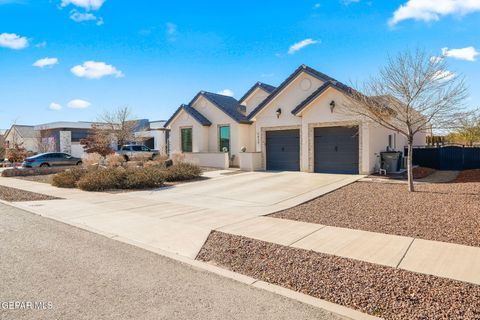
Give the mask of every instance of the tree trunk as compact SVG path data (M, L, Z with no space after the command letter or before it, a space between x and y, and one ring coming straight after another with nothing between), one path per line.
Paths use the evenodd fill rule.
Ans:
M410 192L414 192L413 173L413 139L409 138L408 141L408 148L407 167L408 187L408 188Z

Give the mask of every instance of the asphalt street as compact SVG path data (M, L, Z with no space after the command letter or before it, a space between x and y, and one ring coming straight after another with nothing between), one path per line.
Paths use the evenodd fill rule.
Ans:
M0 319L191 319L262 319L340 319L322 310L200 270L145 250L8 206L0 203Z

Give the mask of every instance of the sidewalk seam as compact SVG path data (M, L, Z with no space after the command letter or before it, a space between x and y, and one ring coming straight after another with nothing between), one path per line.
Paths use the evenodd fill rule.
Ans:
M413 238L406 250L402 256L400 260L396 266L396 268L399 268L400 265L403 261L405 257L416 238Z

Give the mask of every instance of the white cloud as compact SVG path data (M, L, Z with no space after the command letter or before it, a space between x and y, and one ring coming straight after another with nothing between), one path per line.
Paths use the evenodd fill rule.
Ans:
M53 102L49 105L49 109L52 110L61 110L62 108L62 106L60 104Z
M96 20L97 18L94 14L88 13L81 13L75 10L74 9L71 13L70 18L71 19L76 22L89 21Z
M35 47L40 48L45 48L47 46L47 42L45 41L42 42L37 44L36 43Z
M91 104L91 103L85 100L77 99L75 99L68 102L67 106L70 108L79 109L83 109L88 108Z
M17 49L15 50L26 48L28 45L28 40L26 37L22 37L16 34L12 33L4 33L0 34L0 47L4 47L12 49Z
M107 76L122 77L125 75L119 70L117 70L114 66L103 63L105 62L87 61L82 64L83 65L78 65L71 68L71 72L75 75L79 77L83 77L91 79L98 79Z
M469 46L471 47L468 47L457 49L442 48L442 55L447 57L451 57L456 59L470 61L476 61L476 57L480 54L473 46Z
M402 21L410 19L419 20L427 22L434 21L438 21L442 16L451 15L465 15L476 11L480 11L480 0L408 0L405 4L401 5L394 13L392 18L389 21L389 25L393 26Z
M312 38L308 38L296 43L291 46L290 47L288 51L289 54L293 54L298 51L310 45L316 44L320 42L319 41L311 39Z
M232 97L234 96L234 92L230 89L224 89L224 90L217 92L219 94Z
M99 10L105 1L106 0L62 0L61 5L63 7L65 7L71 4L75 6L80 7L88 11L91 10Z
M456 76L453 72L446 70L443 71L438 71L433 77L434 80L442 81L446 81L450 80Z
M58 63L58 59L56 58L50 58L46 57L38 60L33 63L33 66L43 68L48 66L52 66Z

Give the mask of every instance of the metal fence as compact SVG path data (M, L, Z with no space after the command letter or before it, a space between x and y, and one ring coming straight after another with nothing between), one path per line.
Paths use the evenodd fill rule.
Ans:
M480 147L449 146L442 146L438 147L413 148L413 164L425 167L427 167L439 170L455 170L476 169L480 169ZM408 153L406 148L405 155L409 154Z

